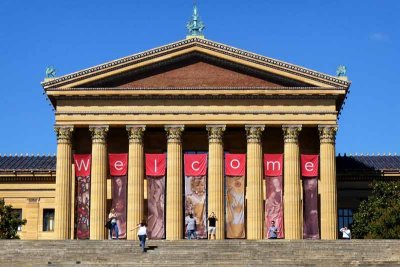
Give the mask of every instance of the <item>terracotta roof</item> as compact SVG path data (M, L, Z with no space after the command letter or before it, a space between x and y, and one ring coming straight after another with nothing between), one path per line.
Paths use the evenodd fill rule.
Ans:
M56 171L56 156L35 156L0 156L0 171L42 171L47 170Z
M350 171L366 171L371 170L369 171L384 170L395 170L400 171L400 156L337 156L336 160L337 166L337 172Z

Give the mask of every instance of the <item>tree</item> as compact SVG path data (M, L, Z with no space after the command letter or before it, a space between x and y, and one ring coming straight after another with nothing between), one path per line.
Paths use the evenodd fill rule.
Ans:
M19 239L19 237L17 233L18 230L18 226L27 224L26 223L26 219L21 219L19 218L19 214L13 210L11 205L5 205L5 204L4 200L0 200L0 239Z
M381 182L373 182L372 187L372 195L366 200L362 201L358 209L354 215L352 230L352 234L355 238L378 239L400 239L400 181L390 182Z

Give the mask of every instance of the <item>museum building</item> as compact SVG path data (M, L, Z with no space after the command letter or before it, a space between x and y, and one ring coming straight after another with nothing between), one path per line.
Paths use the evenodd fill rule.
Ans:
M42 85L55 110L55 128L57 139L57 156L0 156L0 197L15 208L28 223L20 229L22 239L84 239L101 240L109 238L105 225L111 207L118 213L119 238L136 239L136 232L128 231L144 220L149 224L150 238L176 240L187 238L184 220L193 213L198 225L197 234L202 238L207 238L207 218L213 211L217 218L217 239L242 238L257 240L268 238L267 230L273 219L281 230L278 237L288 239L338 239L338 226L351 224L353 211L369 194L368 183L375 179L399 179L400 161L398 156L335 156L335 145L338 117L351 85L343 71L333 76L205 39L199 28L192 27L186 39L59 77L48 76Z

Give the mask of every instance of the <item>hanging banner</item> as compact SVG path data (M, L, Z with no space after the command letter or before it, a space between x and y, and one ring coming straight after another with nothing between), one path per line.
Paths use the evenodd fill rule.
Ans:
M283 172L283 154L264 154L264 172L265 176L275 177L278 176L282 176Z
M304 177L318 177L318 162L319 156L317 155L303 155L302 153L301 157L302 175Z
M227 238L245 238L245 195L244 191L245 187L246 158L246 154L225 154L225 166L226 188L226 232Z
M272 221L274 221L275 225L278 229L277 238L284 238L283 210L283 188L282 184L283 180L282 176L283 172L283 154L264 154L264 169L266 188L265 216L265 238L270 238L268 229L272 225Z
M147 181L148 203L148 207L147 232L149 239L161 239L165 238L165 181L166 159L166 154L146 154L146 175Z
M165 176L166 166L166 155L165 153L163 154L147 154L145 155L146 159L146 176Z
M76 207L76 239L90 239L90 197L91 163L91 154L83 154L79 155L75 154L74 157L75 177Z
M246 154L231 154L227 153L226 155L225 153L225 174L231 176L245 176L246 164Z
M117 215L117 225L119 232L118 239L126 239L127 234L126 230L127 204L127 176L128 154L109 154L109 166L112 184L112 207L115 211ZM113 238L116 238L116 234L113 230Z
M302 172L303 180L303 212L304 216L303 231L303 239L320 239L319 226L318 203L318 155L301 155Z
M207 154L204 153L200 154L193 154L185 153L184 156L185 182L185 221L191 213L196 220L196 230L197 238L204 239L202 238L207 238L207 224L206 205L207 165ZM187 237L187 232L185 228L185 237Z

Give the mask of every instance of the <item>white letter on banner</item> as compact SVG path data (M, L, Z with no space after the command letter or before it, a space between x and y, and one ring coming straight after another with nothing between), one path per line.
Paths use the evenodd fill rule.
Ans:
M233 169L238 169L240 166L240 161L236 159L232 159L234 160L231 160L230 165ZM234 165L233 167L233 162L237 162L236 168Z
M76 161L78 160L75 160L75 164L76 164L79 171L81 171L82 166L83 166L85 171L87 171L89 166L89 158L86 163L86 165L83 159L82 161L81 159L80 164Z
M194 161L191 166L193 170L198 171L200 168L199 167L197 168L194 167L194 163L195 164L199 165L199 162L198 161Z
M268 166L266 166L268 171L269 169L270 164L272 164L272 169L274 172L275 168L275 164L278 164L278 168L276 169L280 170L281 168L280 162L278 161L273 161L275 162L271 161L267 161L266 165Z
M154 172L157 173L157 161L155 158L154 163L154 168L155 166Z
M313 171L314 167L314 164L311 162L307 162L306 161L305 166L306 171L310 172Z
M114 168L119 171L123 169L123 162L121 161L116 161L114 164Z

